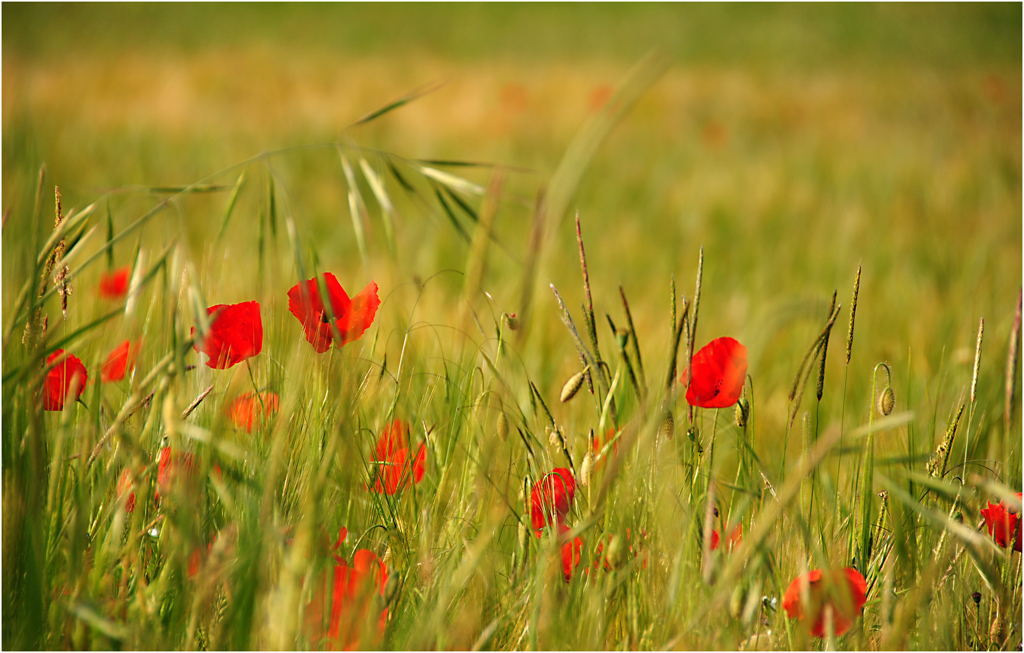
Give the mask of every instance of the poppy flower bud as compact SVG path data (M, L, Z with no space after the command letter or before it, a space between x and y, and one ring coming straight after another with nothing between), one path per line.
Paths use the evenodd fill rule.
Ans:
M660 427L659 436L666 439L672 439L674 432L674 417L671 410L666 410Z
M594 455L592 451L588 451L583 459L580 470L580 485L584 487L588 487L592 476L594 464Z
M976 591L971 594L972 599L976 605L979 605L981 601L982 596L980 592Z
M690 441L695 441L697 436L699 435L699 431L696 427L692 427L687 430L687 436Z
M561 390L560 401L563 403L570 401L578 392L582 385L586 374L589 369L589 364L580 372L574 375L568 379Z
M877 404L878 410L883 416L887 416L892 412L894 405L894 394L891 387L886 387L879 396Z
M737 401L735 408L735 418L737 426L741 429L745 429L746 427L749 415L749 402L746 398L742 397Z
M617 330L616 335L617 342L620 348L624 349L628 342L630 333L628 329L622 328Z
M617 569L622 565L625 559L625 545L622 538L616 534L613 537L608 547L606 560L611 567Z
M504 442L508 440L509 428L508 420L504 412L500 411L497 418L497 432L502 441Z
M510 330L514 331L519 328L519 321L515 313L510 314L504 312L503 317L505 324Z

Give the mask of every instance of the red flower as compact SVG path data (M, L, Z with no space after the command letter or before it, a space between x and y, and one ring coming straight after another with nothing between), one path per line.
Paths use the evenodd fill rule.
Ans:
M134 512L136 501L135 494L132 490L133 480L133 476L129 468L125 467L117 485L117 497L120 498L126 492L130 492L126 504L126 511L129 515Z
M197 574L203 561L209 554L216 539L216 535L214 535L207 547L205 555L202 549L201 545L194 550L189 559L188 570L187 569L188 578L191 579Z
M380 302L377 292L378 286L373 281L351 300L333 274L325 273L324 280L334 318L334 325L340 335L340 341L334 344L339 348L345 344L359 339L373 321ZM326 352L334 341L334 330L329 320L316 278L295 285L288 292L290 312L302 323L306 338L318 353Z
M564 525L565 516L569 511L574 499L576 483L569 469L565 468L556 468L533 485L531 492L531 520L536 536L540 537L543 528L556 522L560 525Z
M723 337L713 340L693 355L692 364L694 372L690 381L688 371L684 370L680 380L681 384L688 385L686 399L690 405L706 408L722 408L734 405L740 397L745 382L747 366L747 352L745 347L733 338Z
M72 385L77 388L73 401L77 401L83 391L88 378L86 369L79 358L70 354L48 372L45 384L45 391L43 397L43 408L47 411L59 411L63 409ZM47 358L47 365L64 355L64 349L58 349Z
M561 556L564 581L568 584L571 580L575 569L579 567L582 556L582 550L584 543L583 538L576 537L571 540L566 540L561 549ZM560 527L560 532L563 536L571 530L564 525Z
M99 296L109 299L118 299L124 296L127 292L129 288L129 278L131 270L130 265L111 272L102 274L98 288Z
M826 606L831 608L834 629L836 637L846 632L860 613L866 599L866 582L862 575L853 568L827 571L831 580L831 588L825 587L822 570L814 570L795 579L785 593L782 604L789 617L798 620L809 627L811 636L826 637Z
M1022 546L1020 516L1001 501L997 504L988 503L988 507L980 511L986 523L989 533L1000 547L1008 547L1012 543L1014 551L1021 552ZM1019 499L1022 493L1017 493Z
M729 535L727 543L727 549L731 550L741 542L742 538L742 524L738 524ZM719 547L720 539L719 533L716 531L712 531L710 543L711 550L715 550Z
M383 597L388 577L387 566L371 551L361 549L356 551L351 566L338 557L333 572L330 616L327 628L328 647L332 649L340 647L349 650L358 648L361 638L361 628L366 621L370 610L379 604L375 594ZM324 636L324 616L329 572L325 572L305 612L307 632L314 647L319 649ZM382 636L385 628L388 610L385 606L378 619L378 638Z
M101 378L104 383L122 380L125 376L127 371L134 368L135 363L141 344L140 342L133 344L128 340L126 340L111 351L101 369Z
M228 413L232 421L237 428L243 428L251 434L253 428L261 414L264 418L268 418L277 413L279 406L279 399L277 394L272 392L263 392L258 396L252 393L247 393L236 398L228 408Z
M405 486L409 479L409 448L407 442L407 425L402 421L397 419L383 430L372 458L376 470L373 491L393 495ZM421 443L412 464L412 477L417 485L422 479L425 472L425 446Z
M207 309L208 315L218 314L210 324L210 328L204 339L194 343L192 348L196 351L207 354L206 366L216 369L227 369L244 360L259 354L262 350L263 332L259 303L254 301L230 305L215 305ZM193 327L190 334L195 338L196 332Z

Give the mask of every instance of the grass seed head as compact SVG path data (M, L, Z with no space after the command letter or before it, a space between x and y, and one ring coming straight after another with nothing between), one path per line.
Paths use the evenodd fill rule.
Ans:
M625 544L622 537L616 533L609 544L607 552L607 560L610 566L616 569L621 567L625 560Z
M582 487L588 487L592 476L595 458L592 451L588 450L581 464L581 468L579 481Z
M674 432L674 416L671 410L666 410L660 427L660 437L667 439L672 439Z
M586 373L589 369L589 365L581 371L569 378L564 384L560 394L560 402L566 403L576 396L584 381Z
M509 432L509 425L507 417L502 409L498 413L496 429L499 436L504 443L508 440Z

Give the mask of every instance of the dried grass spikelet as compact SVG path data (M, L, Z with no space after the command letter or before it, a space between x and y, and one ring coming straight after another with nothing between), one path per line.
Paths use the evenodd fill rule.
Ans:
M984 331L984 319L981 317L979 324L977 335L975 357L972 378L970 397L972 404L976 402L976 393L980 367L980 363Z
M934 477L940 478L944 477L946 468L952 445L958 425L966 405L961 404L954 420L949 424L944 438L927 464L926 468L929 474Z
M659 437L665 439L672 439L674 432L674 416L671 410L666 409L664 413L659 432Z
M509 425L507 417L503 410L499 410L496 427L498 435L503 442L507 442L509 434Z
M582 487L589 487L592 476L595 460L594 453L590 450L588 450L581 464L579 482Z
M556 449L561 449L561 443L560 434L558 428L546 427L546 431L548 436L548 441L551 446Z
M571 377L564 384L560 394L560 402L565 403L574 398L582 386L586 375L590 368L589 363L584 369Z
M879 413L884 416L890 415L894 407L894 393L891 387L887 386L878 396L877 407Z
M748 421L750 408L749 405L749 401L744 397L740 397L735 405L735 418L737 426L741 429L745 429Z

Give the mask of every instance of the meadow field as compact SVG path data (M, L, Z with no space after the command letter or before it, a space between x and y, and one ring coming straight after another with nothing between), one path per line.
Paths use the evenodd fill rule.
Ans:
M3 4L2 132L2 648L11 649L893 650L1022 650L1021 493L1022 5L310 4Z

